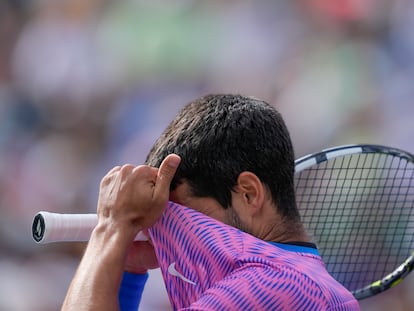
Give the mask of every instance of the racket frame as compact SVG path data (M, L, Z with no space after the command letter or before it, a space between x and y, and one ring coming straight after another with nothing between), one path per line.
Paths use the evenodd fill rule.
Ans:
M369 153L384 154L389 155L403 159L414 164L414 155L403 150L382 145L370 144L351 144L324 149L319 152L307 155L297 159L295 162L295 174L299 173L315 165L329 160L335 158L348 155ZM382 278L373 282L362 288L354 290L351 292L358 301L378 294L387 290L399 284L414 268L414 252L412 252L406 260L393 271Z

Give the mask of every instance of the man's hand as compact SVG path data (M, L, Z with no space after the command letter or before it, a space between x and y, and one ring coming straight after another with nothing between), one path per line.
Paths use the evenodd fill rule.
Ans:
M68 311L75 310L115 310L119 309L118 295L119 287L124 269L131 272L141 273L157 264L154 252L149 242L131 243L138 232L151 226L158 220L167 204L169 194L170 184L181 159L177 155L171 154L165 158L159 169L146 166L138 166L126 165L114 168L102 179L97 208L98 224L93 231L87 247L66 295L62 310Z
M157 221L166 206L169 196L170 184L180 162L179 156L172 154L164 159L159 169L143 165L135 167L132 165L119 166L112 169L101 181L97 212L98 216L98 223L107 227L116 232L124 232L133 239L138 232L151 226Z

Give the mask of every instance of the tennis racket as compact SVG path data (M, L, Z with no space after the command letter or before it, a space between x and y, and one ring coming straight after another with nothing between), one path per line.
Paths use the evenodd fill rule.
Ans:
M329 272L360 300L380 293L396 285L413 269L414 263L414 156L402 150L376 145L348 145L325 150L296 160L296 172L295 183L298 207L304 224L313 237ZM34 219L32 230L33 238L39 243L46 243L64 241L87 241L97 221L96 215L77 215L40 212ZM89 217L89 221L84 220Z
M356 298L360 300L380 293L398 284L413 270L414 261L414 156L402 150L376 145L350 145L328 149L296 160L296 178L295 183L298 207L307 230L312 234L327 268L331 275L353 293Z

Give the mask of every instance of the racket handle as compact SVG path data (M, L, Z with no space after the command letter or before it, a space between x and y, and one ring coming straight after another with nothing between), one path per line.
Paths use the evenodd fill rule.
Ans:
M97 224L98 221L97 214L64 214L41 211L34 216L32 227L32 236L35 241L40 244L44 244L58 242L77 242L88 241L93 230ZM149 239L141 232L139 232L134 241L144 241Z

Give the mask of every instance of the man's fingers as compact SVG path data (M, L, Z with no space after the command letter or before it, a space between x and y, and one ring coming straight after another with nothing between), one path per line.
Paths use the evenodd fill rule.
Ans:
M170 154L162 162L158 171L157 179L154 191L154 195L157 199L160 195L169 197L169 191L171 182L173 178L180 163L181 159L178 155L174 154Z

